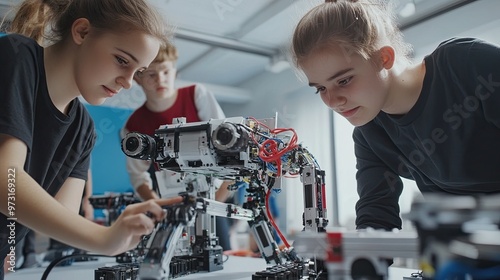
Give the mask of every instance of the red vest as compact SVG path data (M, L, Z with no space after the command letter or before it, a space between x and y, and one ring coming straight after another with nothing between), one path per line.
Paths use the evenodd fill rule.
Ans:
M159 128L161 125L172 124L172 119L178 117L186 117L186 122L196 122L201 121L198 115L198 112L195 103L195 85L178 89L178 94L175 102L168 110L161 112L153 112L146 108L145 104L133 112L126 124L125 127L129 132L137 132L150 135L154 135L155 130Z

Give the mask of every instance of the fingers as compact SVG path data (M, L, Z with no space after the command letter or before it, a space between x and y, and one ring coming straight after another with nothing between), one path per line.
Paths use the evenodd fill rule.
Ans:
M181 201L182 203L184 198L180 196L175 197L162 199L156 199L154 200L158 205L163 206L168 206L181 203Z
M158 221L165 218L166 213L165 213L160 205L153 200L149 200L144 202L133 204L127 206L123 214L143 214L148 213L152 214L155 220Z
M151 233L153 230L155 226L154 221L152 220L148 217L142 214L138 215L134 215L126 217L123 221L131 231L132 235L137 236L147 235Z

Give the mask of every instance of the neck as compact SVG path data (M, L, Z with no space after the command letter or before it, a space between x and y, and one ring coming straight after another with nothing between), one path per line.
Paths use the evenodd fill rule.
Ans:
M408 113L418 100L422 89L425 72L425 64L423 62L418 64L404 67L400 67L402 71L391 71L389 75L390 83L388 98L383 109L382 110L387 113L390 114L400 115Z
M146 106L150 111L155 112L162 112L167 110L171 108L174 104L176 100L178 95L178 91L176 89L174 93L172 96L151 99L147 99L146 102Z
M47 84L49 95L53 103L58 110L66 114L71 101L80 95L79 89L76 84L73 68L74 63L71 55L72 51L69 49L68 44L64 44L62 41L44 49L44 62Z

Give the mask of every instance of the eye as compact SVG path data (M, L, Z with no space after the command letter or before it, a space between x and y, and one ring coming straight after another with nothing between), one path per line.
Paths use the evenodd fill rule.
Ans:
M116 60L118 63L119 64L122 66L124 66L128 65L128 61L125 59L119 56L115 56Z
M321 93L327 88L323 87L317 87L316 90L315 94Z
M345 86L352 80L352 76L341 80L339 80L338 84L341 86Z

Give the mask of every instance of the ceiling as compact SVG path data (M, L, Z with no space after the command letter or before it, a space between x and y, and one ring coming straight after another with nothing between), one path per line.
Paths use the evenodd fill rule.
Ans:
M293 29L300 17L312 7L323 1L317 0L150 0L152 4L159 9L167 21L174 29L174 36L173 41L179 50L178 77L181 81L190 82L198 82L216 86L220 89L241 91L240 85L264 73L277 73L289 67L284 57ZM401 16L397 19L402 29L409 28L452 9L477 1L498 1L496 0L386 0L392 1ZM0 0L0 12L3 17L9 7L22 0ZM238 98L228 98L232 102L238 103Z
M180 54L178 65L179 79L235 87L264 72L279 72L290 66L284 58L294 26L303 15L314 6L324 1L314 0L151 0L162 12L170 24L175 27L174 43L178 47ZM472 1L452 0L391 0L395 5L396 10L410 12L413 3L414 13L404 18L399 18L400 25L404 28L451 8L459 6Z

